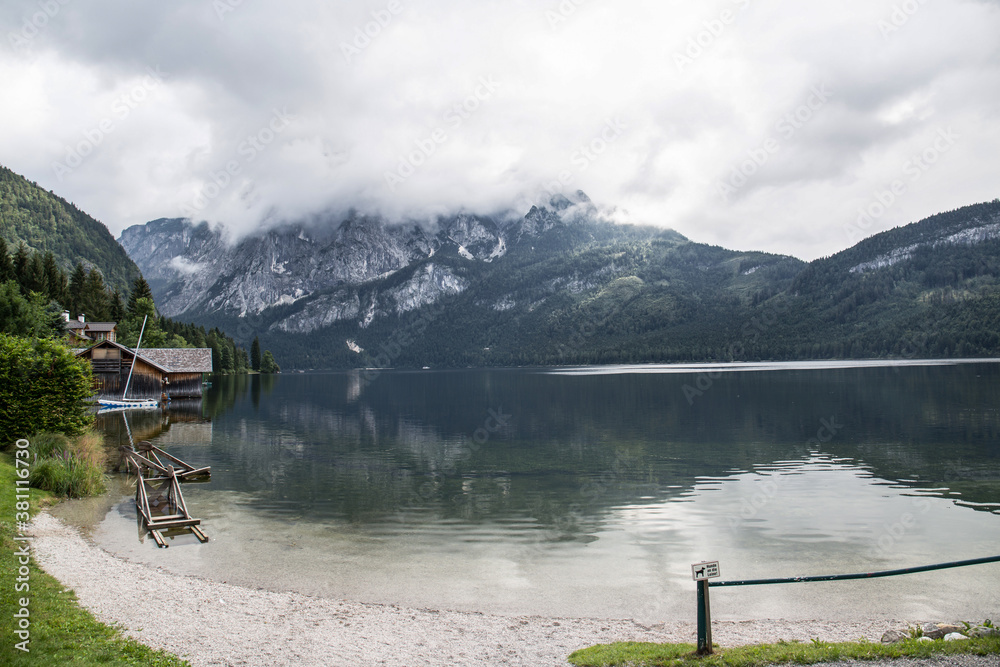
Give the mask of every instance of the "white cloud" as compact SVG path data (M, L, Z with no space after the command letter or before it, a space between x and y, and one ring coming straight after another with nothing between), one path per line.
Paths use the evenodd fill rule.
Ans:
M848 0L835 4L742 0L697 4L648 0L479 3L446 0L357 2L194 0L160 3L52 0L60 7L29 40L22 35L41 5L20 0L0 8L0 74L5 84L0 162L81 205L117 233L128 225L193 211L242 231L327 210L379 212L395 217L420 217L461 209L487 212L513 205L563 177L568 190L583 189L599 204L626 209L633 220L674 228L698 241L817 257L847 247L856 212L901 174L908 159L926 148L939 128L953 128L961 137L866 233L997 196L995 177L1000 144L1000 9L995 2L956 0L915 3L912 15L892 15L898 0ZM719 195L719 185L772 138L780 144L728 199ZM788 137L778 128L782 118L800 108L816 85L827 85L833 95ZM53 167L106 121L113 125L69 173ZM626 128L612 141L601 141L605 126L616 119ZM150 69L163 71L162 83L142 89ZM386 173L409 173L405 163L419 166L391 188Z
M198 272L203 268L203 264L196 263L182 256L176 256L170 260L169 265L171 268L178 272L186 275L190 275Z

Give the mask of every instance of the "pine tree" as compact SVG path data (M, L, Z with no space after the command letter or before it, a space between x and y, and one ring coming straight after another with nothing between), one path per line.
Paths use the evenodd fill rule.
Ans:
M16 280L16 275L14 265L8 252L6 241L0 237L0 285L9 280Z
M111 295L109 311L110 321L120 322L126 318L126 311L120 291L116 288Z
M133 283L128 302L128 312L134 316L137 312L137 303L138 299L147 298L151 301L154 301L153 295L147 282L141 274Z
M56 301L65 307L67 287L67 278L60 268L59 268L54 255L51 251L47 251L44 256L43 265L45 276L47 295L50 300Z
M106 321L109 315L110 305L110 300L104 284L103 278L97 268L92 268L86 277L82 291L80 309L91 321Z
M214 331L209 331L205 339L205 345L211 349L213 369L217 372L222 371L222 358L221 347Z
M249 367L249 362L246 350L240 347L236 349L236 372L239 374L247 374Z
M190 335L185 334L185 338L196 348L203 348L207 347L204 329L200 327L199 328L191 327Z
M30 267L30 257L26 245L22 242L19 246L13 258L13 262L15 277L21 289L22 294L27 295L30 291L28 284Z
M234 357L232 348L228 345L223 345L221 352L221 372L226 373L232 373L235 369Z
M36 252L32 254L28 266L28 274L26 278L26 285L29 292L33 292L44 295L48 295L48 288L44 264L40 254Z
M261 364L261 351L258 337L255 337L252 343L250 355L250 362L252 370L259 372Z
M83 310L84 289L87 277L87 274L81 262L77 264L71 276L69 282L67 302L64 306L75 316L79 315Z

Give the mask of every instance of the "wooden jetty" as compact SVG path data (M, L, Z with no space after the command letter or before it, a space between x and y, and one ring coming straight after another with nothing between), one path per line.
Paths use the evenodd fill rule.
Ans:
M159 547L168 547L160 532L176 529L188 529L202 542L207 542L208 538L199 526L202 520L191 517L182 494L180 483L210 476L210 467L196 468L146 441L141 441L135 446L127 445L120 447L121 457L115 471L124 465L126 470L135 469L137 476L135 503L140 517Z

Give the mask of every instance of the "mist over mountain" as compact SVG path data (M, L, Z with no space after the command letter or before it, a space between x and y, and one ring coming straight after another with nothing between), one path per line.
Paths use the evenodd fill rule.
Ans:
M348 216L337 223L292 225L227 244L223 230L181 219L161 219L126 229L119 240L146 275L165 314L235 331L241 340L257 336L290 367L321 368L551 364L911 356L986 356L1000 353L997 286L1000 282L1000 202L981 203L880 234L834 256L808 263L787 256L732 250L698 243L670 230L614 223L580 191L569 197L559 195L517 217L461 215L440 218L435 225L394 225L370 216Z

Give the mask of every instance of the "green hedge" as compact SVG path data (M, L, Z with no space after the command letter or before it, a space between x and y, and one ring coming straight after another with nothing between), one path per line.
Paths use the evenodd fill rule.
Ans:
M9 446L17 439L45 431L77 435L93 423L93 416L89 413L90 400L93 395L90 365L86 360L75 357L70 349L60 342L46 339L31 340L0 334L0 432L5 446Z

